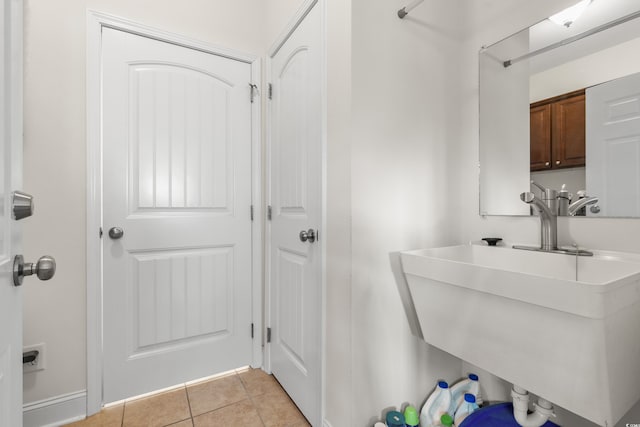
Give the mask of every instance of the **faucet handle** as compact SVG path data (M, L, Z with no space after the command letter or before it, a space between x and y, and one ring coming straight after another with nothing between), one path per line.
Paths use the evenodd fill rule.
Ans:
M531 192L524 192L520 194L520 196L521 200L526 203L532 203L535 198L535 194Z

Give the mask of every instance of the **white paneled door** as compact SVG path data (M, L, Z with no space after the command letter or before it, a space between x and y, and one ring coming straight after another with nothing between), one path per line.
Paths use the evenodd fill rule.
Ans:
M103 157L103 302L104 402L110 402L249 364L252 356L251 321L251 151L250 64L105 27L103 31L102 77Z
M12 278L13 257L21 251L21 238L20 231L11 213L13 191L19 189L22 182L22 27L22 1L3 0L0 10L0 25L2 36L0 43L0 198L2 205L0 212L0 426L21 427L22 423L22 288L14 286Z
M321 425L321 314L322 302L321 277L322 217L321 173L322 159L321 45L321 11L317 3L271 58L270 142L269 149L269 197L272 220L268 222L269 314L268 324L271 329L271 342L269 348L270 369L307 418L314 425Z
M586 187L588 196L598 197L601 210L597 213L592 212L590 208L585 209L588 216L640 217L640 72L588 88L586 92Z

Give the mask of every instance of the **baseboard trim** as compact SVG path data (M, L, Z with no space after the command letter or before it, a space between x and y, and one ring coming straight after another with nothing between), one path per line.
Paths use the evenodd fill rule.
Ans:
M86 409L87 395L85 390L77 392L70 393L47 399L23 405L23 427L56 427L65 424L84 419L86 416Z

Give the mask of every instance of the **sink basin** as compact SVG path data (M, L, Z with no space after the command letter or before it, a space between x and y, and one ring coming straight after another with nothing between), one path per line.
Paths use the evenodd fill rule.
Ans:
M425 341L598 424L613 426L640 398L640 257L629 254L596 252L593 257L582 257L471 244L403 252L401 260Z

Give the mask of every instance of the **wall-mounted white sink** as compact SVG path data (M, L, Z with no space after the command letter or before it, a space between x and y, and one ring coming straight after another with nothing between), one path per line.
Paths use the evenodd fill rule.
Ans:
M462 245L405 252L400 255L425 341L545 398L602 426L613 426L640 398L640 257L629 254L596 252L594 257L582 257L477 245Z

